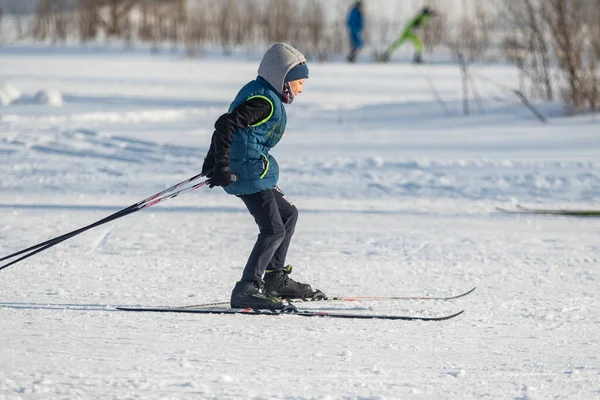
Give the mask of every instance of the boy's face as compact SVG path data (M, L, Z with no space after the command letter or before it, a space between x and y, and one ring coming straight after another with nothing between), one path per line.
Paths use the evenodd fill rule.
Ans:
M306 80L304 77L303 79L302 79L291 81L289 83L294 95L295 96L303 92L303 85Z

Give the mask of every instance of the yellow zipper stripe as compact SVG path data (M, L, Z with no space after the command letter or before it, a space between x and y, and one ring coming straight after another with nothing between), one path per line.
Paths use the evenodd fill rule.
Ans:
M269 161L267 157L263 154L260 155L264 158L264 159L266 162L266 167L263 173L261 174L260 179L263 179L264 177L267 173L269 169Z

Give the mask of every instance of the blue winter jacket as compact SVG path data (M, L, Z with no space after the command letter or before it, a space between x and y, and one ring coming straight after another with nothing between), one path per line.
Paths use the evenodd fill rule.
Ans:
M263 120L249 127L237 129L232 136L229 164L233 174L237 176L237 181L223 188L228 193L234 195L248 195L272 188L277 185L279 174L279 168L276 160L269 152L280 140L285 130L287 119L281 95L264 79L260 76L245 85L239 92L229 108L230 112L246 101L254 97L262 97L272 105L272 112Z
M355 5L351 10L348 16L347 24L349 31L351 44L352 48L358 49L363 47L363 41L361 35L363 29L364 23L363 16L358 5Z

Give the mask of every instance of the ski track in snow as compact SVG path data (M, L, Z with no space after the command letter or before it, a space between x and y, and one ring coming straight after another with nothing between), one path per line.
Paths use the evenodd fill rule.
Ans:
M486 114L460 117L461 100L457 66L444 64L417 69L405 64L313 64L305 93L290 106L288 131L274 153L281 165L281 186L301 212L288 259L294 266L294 276L333 296L447 296L478 286L473 294L451 301L405 301L299 304L306 307L367 313L438 315L465 309L461 316L441 323L300 318L127 313L114 310L117 305L173 306L227 300L257 234L254 223L237 198L203 188L85 233L0 272L2 287L0 302L0 399L86 398L329 399L544 399L600 399L598 264L600 219L500 214L494 207L511 202L560 208L600 208L600 166L598 126L591 117L563 118L554 105L538 105L551 119L547 126L539 124L528 112L496 88L481 82L479 88ZM242 84L254 76L258 60L220 59L184 60L171 56L116 53L11 51L1 48L0 84L8 80L28 96L51 85L62 93L62 107L18 103L0 109L0 257L94 222L199 172L212 132L212 126ZM515 81L512 67L473 66L479 72L510 84ZM432 82L445 102L443 108L430 93Z
M599 163L591 161L524 161L480 159L476 160L460 159L417 159L399 160L390 155L374 157L358 155L348 156L298 158L285 163L282 169L282 178L290 195L303 195L348 198L383 198L402 196L506 201L513 197L586 202L596 199L600 193ZM112 191L115 184L114 178L124 177L123 169L139 172L150 169L171 177L171 181L182 180L183 173L194 174L201 166L199 161L206 150L203 146L194 147L160 143L123 136L103 134L98 131L80 128L73 130L23 133L1 138L0 152L7 156L13 171L0 190L17 190L26 182L34 183L52 192L59 186L68 185L86 192ZM56 170L38 165L40 159L56 165ZM64 170L72 169L72 165L77 165L77 174L69 174ZM105 176L104 181L90 180L89 176ZM278 157L285 159L290 157L284 153Z

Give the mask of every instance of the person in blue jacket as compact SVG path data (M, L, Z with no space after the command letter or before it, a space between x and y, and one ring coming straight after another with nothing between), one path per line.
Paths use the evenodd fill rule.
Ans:
M349 12L347 20L347 24L349 33L351 50L347 58L348 61L352 63L355 62L359 50L363 47L364 43L362 36L364 26L364 22L362 6L362 1L357 0L352 7Z
M287 119L284 104L291 104L295 97L303 91L303 85L309 75L306 59L300 51L285 43L276 43L265 53L258 69L258 77L244 85L231 104L228 111L217 119L209 150L203 163L202 174L208 178L209 188L220 186L229 194L237 196L243 201L259 228L259 235L244 268L241 280L236 283L231 295L231 308L256 308L279 309L285 307L282 298L311 298L320 291L313 291L310 285L294 281L288 276L292 271L291 265L285 265L285 259L295 227L299 211L277 186L279 174L278 163L269 151L281 140L285 130Z

